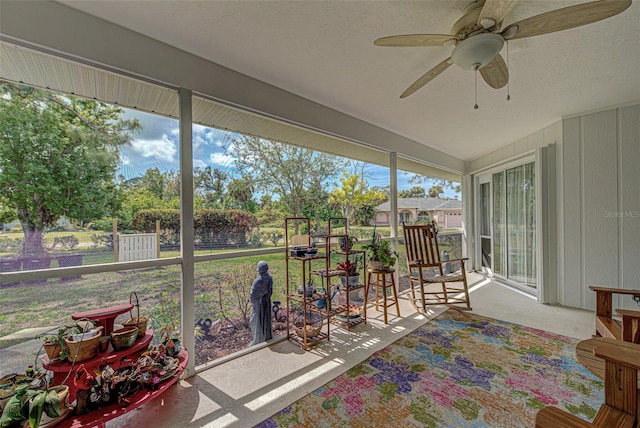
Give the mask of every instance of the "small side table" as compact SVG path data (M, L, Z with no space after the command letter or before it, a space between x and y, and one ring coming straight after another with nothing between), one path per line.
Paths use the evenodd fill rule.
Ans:
M379 310L379 291L382 295L382 304L384 323L387 324L388 320L387 308L395 304L398 318L400 316L400 312L396 287L394 276L395 269L391 268L383 269L376 269L370 268L366 270L368 274L364 297L364 317L366 321L366 313L370 287L375 287L375 304L376 310ZM387 292L390 287L392 296L387 296ZM375 274L375 279L372 283L372 278ZM387 281L387 276L389 277L389 281Z

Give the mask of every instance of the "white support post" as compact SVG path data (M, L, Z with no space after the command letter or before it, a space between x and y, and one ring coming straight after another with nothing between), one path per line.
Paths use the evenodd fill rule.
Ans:
M462 202L463 206L462 215L462 257L470 258L467 268L468 272L480 267L476 265L475 232L474 224L476 224L474 204L475 199L474 178L472 175L465 174L462 180Z
M398 193L397 184L397 152L390 152L389 155L390 179L390 210L391 214L390 219L390 230L393 248L397 251L398 247L398 221L397 198ZM395 283L399 285L399 269L396 269L394 274ZM397 261L398 265L399 267L399 261Z
M194 264L194 249L193 245L194 231L193 184L192 122L192 90L181 88L179 92L179 117L181 204L180 212L181 224L181 254L182 260L181 317L182 343L189 354L189 358L184 377L190 377L195 375L195 337L194 333L195 317L195 308L194 285L195 281Z

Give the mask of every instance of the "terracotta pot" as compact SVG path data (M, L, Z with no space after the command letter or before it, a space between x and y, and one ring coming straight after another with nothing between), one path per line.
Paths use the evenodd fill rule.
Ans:
M369 265L371 269L374 269L379 270L383 269L383 264L381 261L373 260L369 260Z
M60 357L60 355L62 348L60 344L58 343L43 343L43 346L48 357L50 361Z

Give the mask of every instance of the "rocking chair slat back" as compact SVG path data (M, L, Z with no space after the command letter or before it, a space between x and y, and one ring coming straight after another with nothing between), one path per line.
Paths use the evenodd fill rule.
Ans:
M411 300L419 311L426 311L427 305L445 305L460 310L471 310L466 276L464 264L466 258L452 260L460 264L459 272L451 273L449 265L445 272L441 261L436 229L431 225L422 225L408 226L403 224L409 279L411 287ZM415 292L419 292L417 298ZM420 308L416 305L420 302Z
M430 225L424 226L411 226L403 225L405 241L405 247L407 255L407 259L409 263L419 263L425 265L440 266L440 255L436 233L434 227Z

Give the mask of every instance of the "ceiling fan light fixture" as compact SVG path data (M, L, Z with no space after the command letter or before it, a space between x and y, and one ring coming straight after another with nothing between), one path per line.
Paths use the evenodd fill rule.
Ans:
M464 69L471 69L483 67L493 60L501 50L504 44L504 39L501 35L492 33L482 33L461 41L454 49L451 55L452 62Z

